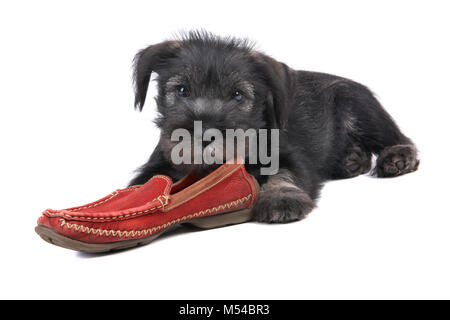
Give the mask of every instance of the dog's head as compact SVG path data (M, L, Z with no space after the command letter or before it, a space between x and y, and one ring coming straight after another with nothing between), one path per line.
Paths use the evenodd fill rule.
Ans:
M283 130L286 124L289 104L289 93L291 81L289 67L253 49L247 41L230 38L220 38L203 32L191 32L180 40L166 41L143 49L135 56L134 64L135 106L142 111L146 98L148 86L152 72L157 73L158 94L156 98L159 116L155 123L161 128L161 147L168 159L175 143L170 140L173 130L181 128L193 131L195 121L202 121L202 130L213 128L222 131L226 129L277 128Z

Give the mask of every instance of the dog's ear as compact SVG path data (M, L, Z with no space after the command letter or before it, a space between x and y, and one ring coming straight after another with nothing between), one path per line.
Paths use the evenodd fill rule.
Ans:
M267 114L268 121L271 128L277 128L282 130L286 129L289 114L290 102L294 83L292 70L287 65L259 52L253 51L252 54L256 60L264 79L270 90L267 94L266 100Z
M133 80L135 92L135 108L142 110L145 101L149 83L152 71L158 73L158 69L162 67L167 60L175 56L181 44L177 41L166 41L158 44L152 45L138 52L133 61Z

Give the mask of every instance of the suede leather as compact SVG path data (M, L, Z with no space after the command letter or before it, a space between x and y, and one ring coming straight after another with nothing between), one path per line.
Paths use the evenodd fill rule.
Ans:
M51 228L63 235L73 239L90 243L106 243L148 237L164 230L172 225L180 222L244 209L251 208L256 200L257 190L254 180L245 170L243 164L233 164L227 163L203 178L193 175L188 175L174 185L170 177L162 175L154 176L145 184L117 190L107 196L96 201L82 206L59 210L46 209L38 220L38 224Z

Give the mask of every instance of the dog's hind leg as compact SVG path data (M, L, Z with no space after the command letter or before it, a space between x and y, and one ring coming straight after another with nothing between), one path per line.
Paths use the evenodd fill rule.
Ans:
M379 155L377 160L377 164L375 168L374 173L379 177L393 177L401 175L412 172L417 170L420 162L417 157L417 150L413 144L407 144L403 145L399 144L397 145L389 146L383 149Z
M370 171L372 164L372 153L368 151L360 144L354 143L355 144L350 144L348 148L346 149L342 158L338 160L337 165L333 169L330 175L332 179L341 179L352 178Z
M345 113L354 120L353 127L353 132L349 132L353 140L361 146L366 151L378 155L376 166L373 173L379 177L393 177L405 174L417 170L419 163L416 147L411 140L402 133L394 121L368 89L360 84L353 82L346 82L344 86L338 91L335 97L336 106L345 106Z

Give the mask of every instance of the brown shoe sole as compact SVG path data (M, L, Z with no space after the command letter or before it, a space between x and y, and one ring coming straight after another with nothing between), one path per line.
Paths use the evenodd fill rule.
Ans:
M227 226L246 222L252 219L252 209L250 208L229 213L199 218L175 224L156 234L144 238L120 241L107 243L95 244L75 240L60 234L50 228L43 226L38 226L34 229L42 239L52 244L69 249L89 253L101 253L126 249L147 244L154 240L174 227L181 224L191 225L203 229L209 229Z

